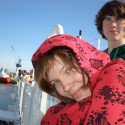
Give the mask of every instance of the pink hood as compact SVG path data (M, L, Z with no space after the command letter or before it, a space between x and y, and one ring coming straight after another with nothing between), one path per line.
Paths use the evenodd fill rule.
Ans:
M37 60L38 56L42 56L42 55L50 50L54 47L61 46L66 46L72 49L76 56L76 58L77 58L81 68L82 68L84 72L86 72L90 78L90 82L92 83L99 72L110 60L109 56L103 52L97 49L90 44L81 39L78 38L67 34L62 34L50 38L44 41L37 50L34 54L32 58L32 63L34 67L37 62ZM91 84L91 88L93 86L95 86ZM95 75L96 73L96 76Z

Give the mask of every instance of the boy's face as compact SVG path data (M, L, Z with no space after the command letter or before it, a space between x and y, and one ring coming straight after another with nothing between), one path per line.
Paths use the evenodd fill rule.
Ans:
M103 21L103 25L102 23L103 29L103 33L109 42L110 41L118 41L125 40L125 19L118 18L114 16L106 16L104 20Z
M77 101L79 101L91 95L91 93L89 89L85 90L84 89L83 85L87 83L88 82L88 78L85 74L84 78L85 80L84 82L83 77L82 73L81 73L77 71L71 67L70 66L66 66L62 60L58 57L56 57L56 62L55 60L54 65L50 70L47 75L48 81L50 84L51 85L55 88L60 95L68 98L73 99Z

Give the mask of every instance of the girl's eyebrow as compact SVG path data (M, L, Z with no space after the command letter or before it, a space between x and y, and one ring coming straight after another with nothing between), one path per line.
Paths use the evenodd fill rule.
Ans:
M66 66L65 65L63 66L62 67L59 72L60 74Z
M60 74L66 66L64 65L59 61L57 61L58 63L62 65L62 67L59 72Z
M66 66L65 65L63 66L62 67L59 72L60 74ZM54 81L56 80L52 80L47 82L51 83L50 84Z

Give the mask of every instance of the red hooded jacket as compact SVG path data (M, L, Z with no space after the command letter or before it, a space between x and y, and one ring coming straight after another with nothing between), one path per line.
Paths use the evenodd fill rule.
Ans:
M62 102L56 105L49 108L47 112L43 118L41 122L41 125L116 125L121 125L125 124L125 62L121 59L117 59L113 61L110 61L110 57L108 55L101 51L84 41L76 37L66 34L61 34L63 35L58 35L45 40L35 53L32 58L32 62L34 67L37 63L37 58L47 52L54 47L61 46L66 46L72 49L75 54L79 64L82 70L89 76L90 83L90 88L92 92L91 96L84 99L79 102L72 104L65 104Z

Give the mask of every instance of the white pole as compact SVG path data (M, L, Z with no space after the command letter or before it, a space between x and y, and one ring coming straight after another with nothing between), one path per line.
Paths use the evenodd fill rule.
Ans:
M98 49L100 49L100 39L98 39Z

